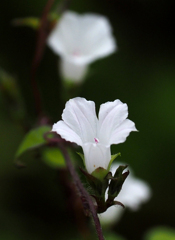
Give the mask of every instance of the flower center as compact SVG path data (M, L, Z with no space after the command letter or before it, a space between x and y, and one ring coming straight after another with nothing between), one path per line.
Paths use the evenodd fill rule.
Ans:
M96 144L99 143L99 140L96 138L94 138Z
M79 57L81 54L80 50L74 50L72 54L73 54L74 57Z

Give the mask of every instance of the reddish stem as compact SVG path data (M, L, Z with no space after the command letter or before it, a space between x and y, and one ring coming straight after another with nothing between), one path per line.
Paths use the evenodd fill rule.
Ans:
M104 239L101 226L100 223L95 207L92 200L90 196L87 192L83 186L83 185L80 180L72 164L71 160L67 151L63 145L61 144L59 144L59 148L60 148L64 156L66 163L68 169L80 194L83 206L85 209L90 211L94 221L95 225L95 226L99 240L104 240Z
M38 30L36 47L34 57L32 62L31 75L31 81L34 97L35 98L36 110L37 114L40 115L42 111L41 102L41 98L40 94L36 81L36 73L39 65L42 58L47 38L49 33L48 22L48 15L51 8L54 2L54 0L48 0L48 1L43 11L42 16L40 22L40 26Z

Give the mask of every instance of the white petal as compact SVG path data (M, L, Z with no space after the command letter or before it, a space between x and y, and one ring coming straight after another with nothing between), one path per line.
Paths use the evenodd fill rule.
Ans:
M114 37L112 36L112 32L111 27L109 21L105 17L95 14L88 14L80 15L69 11L63 14L63 15L48 38L48 45L52 48L54 52L67 59L68 60L78 64L87 64L92 62L99 58L104 57L112 53L116 50L116 45Z
M111 224L115 223L120 220L121 217L124 212L124 209L120 206L112 206L108 208L104 213L98 214L101 224L107 225L111 225Z
M151 196L151 193L150 188L147 183L141 180L134 177L130 174L126 180L120 193L117 199L122 202L122 203L128 207L133 210L137 210L140 208L141 204L149 200Z
M83 144L82 147L84 152L86 168L89 173L92 173L96 168L101 167L105 169L107 169L110 160L111 158L111 154L109 145L108 147L107 147L98 143L85 143L87 144Z
M129 135L131 131L137 131L136 126L135 128L135 123L128 119L127 119L123 121L120 126L119 126L114 130L113 131L110 138L110 144L116 144L123 143L126 139L128 135Z
M79 48L80 48L82 53L82 57L85 56L83 57L87 58L83 60L89 63L99 58L104 57L112 53L116 50L116 44L114 39L112 35L112 30L109 22L106 17L100 16L102 15L92 14L85 14L81 16L79 38L80 39Z
M151 191L147 183L139 179L135 178L131 175L130 174L124 183L121 191L118 197L114 200L122 202L126 207L127 207L134 211L139 209L142 203L143 203L149 200L151 195ZM99 215L100 222L103 224L111 224L118 221L121 217L124 212L124 209L119 206L113 206L109 208L104 213L100 214ZM112 169L113 174L118 166L124 164L115 164L114 163L115 167L114 169L114 165Z
M66 55L71 55L74 50L75 50L75 46L77 45L77 40L79 29L79 18L77 14L68 11L67 13L66 11L58 21L55 27L51 33L48 39L48 44L52 49L55 53L60 55L63 57L68 56Z
M95 109L95 105L93 101L88 101L84 98L76 97L78 98L70 99L66 104L66 106L63 112L62 117L63 121L79 136L83 143L90 142L94 142L94 138L96 137L97 121L97 119Z
M88 65L87 67L87 65L77 64L73 62L71 62L65 59L61 59L61 63L60 67L61 73L63 77L63 79L75 82L78 82L76 83L83 81L84 78L87 72Z
M129 169L130 173L128 177L126 179L124 183L121 191L118 196L115 200L122 202L126 207L128 207L133 210L137 210L141 205L142 203L146 202L150 199L151 195L151 190L148 184L144 181L133 176L132 171L133 170ZM119 165L126 165L123 163L114 163L112 166L111 170L113 174L114 174Z
M128 114L128 108L126 104L123 104L120 100L116 100L113 102L108 102L100 106L99 115L99 121L98 138L99 138L101 143L106 144L112 144L111 139L111 137L117 127L119 127L122 122L127 118Z
M111 36L112 37L107 36L109 37L105 36L107 37L102 37L101 40L98 41L91 46L92 56L91 54L91 59L88 60L91 62L97 60L97 59L105 57L115 52L116 50L116 46L114 38Z
M79 145L80 146L82 146L82 142L79 136L67 125L62 121L58 121L58 122L54 124L52 130L53 132L57 132L62 138L68 141L73 142Z

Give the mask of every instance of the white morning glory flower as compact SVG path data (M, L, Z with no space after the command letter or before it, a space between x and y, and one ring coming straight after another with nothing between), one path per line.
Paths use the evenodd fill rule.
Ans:
M90 174L97 168L101 167L107 170L111 157L110 145L114 144L118 144L124 142L131 131L137 131L134 124L131 120L127 119L128 115L128 109L127 104L122 103L119 99L112 102L108 102L101 105L97 119L95 108L95 103L92 101L88 101L84 98L76 97L78 98L71 99L67 102L64 110L62 116L63 122L62 120L53 125L52 131L54 131L61 135L61 137L68 141L73 142L82 147L84 153L86 169Z
M78 82L82 81L87 71L88 64L98 59L109 55L116 50L116 44L113 36L112 35L112 30L109 22L107 18L103 16L96 14L83 14L81 15L70 11L66 11L62 16L51 33L48 39L48 44L56 54L60 55L61 59L61 72L64 79L71 81Z
M133 176L131 169L130 172L124 183L121 191L115 200L118 201L122 202L125 206L125 207L130 209L134 211L138 210L141 206L141 205L149 200L151 196L151 190L147 183L144 181L137 178ZM122 214L124 213L124 209L121 207L116 206L112 206L106 210L107 211L99 215L99 216L101 223L106 224L110 224L115 222L120 219ZM119 165L126 165L122 163L114 163L111 170L113 174L114 174ZM107 188L106 195L106 199L107 197L107 193L108 189Z

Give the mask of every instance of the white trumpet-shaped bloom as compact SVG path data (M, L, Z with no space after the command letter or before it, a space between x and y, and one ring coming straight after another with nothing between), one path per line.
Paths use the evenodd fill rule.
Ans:
M112 53L116 50L116 44L113 36L112 35L112 30L109 22L107 18L103 16L96 14L83 14L81 15L70 11L66 11L62 16L51 33L48 39L48 44L56 54L60 55L61 59L61 72L64 78L69 80L78 82L83 79L87 71L88 64L100 58L107 56Z
M137 131L134 124L131 120L127 119L128 115L128 109L127 104L122 103L119 99L112 102L108 102L101 105L97 119L95 108L95 103L92 101L88 101L84 98L77 97L68 101L63 112L62 117L63 120L58 121L57 123L53 125L52 131L54 131L61 135L61 137L68 141L73 142L82 147L84 153L86 169L90 174L97 168L101 167L107 169L111 158L110 145L114 144L118 144L124 142L131 131Z
M122 202L125 206L125 207L130 209L134 211L138 210L141 206L141 205L149 200L151 196L151 190L148 184L144 181L140 179L134 177L131 170L129 175L126 179L124 183L121 191L115 200L118 201ZM107 211L99 215L100 221L105 224L109 224L115 222L120 219L120 218L124 211L124 209L120 207L113 206L105 210ZM124 164L114 163L112 167L111 172L114 174L119 165L126 165ZM107 198L107 194L108 188L106 192L106 196Z

